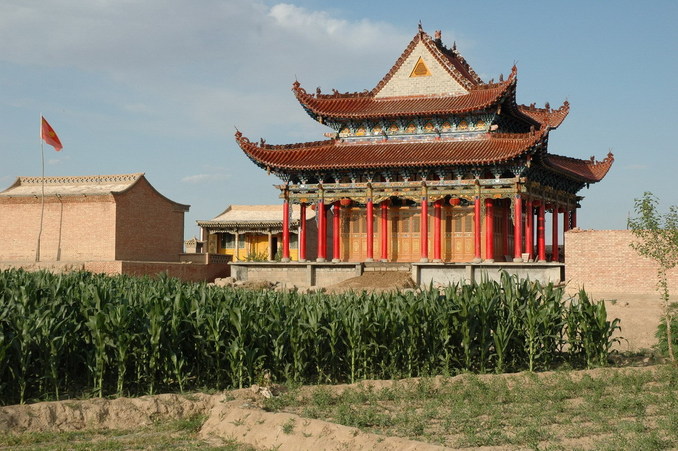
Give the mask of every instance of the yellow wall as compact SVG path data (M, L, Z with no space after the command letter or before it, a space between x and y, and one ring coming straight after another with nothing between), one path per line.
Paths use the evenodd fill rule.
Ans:
M251 233L244 233L239 236L239 248L237 254L234 247L221 248L221 234L216 234L217 245L216 252L222 254L231 255L234 261L238 260L245 261L249 258L253 260L261 260L266 261L269 257L269 248L268 235ZM290 257L293 261L298 259L298 250L295 244L290 244ZM280 253L282 252L282 234L274 234L272 238L277 239L277 248Z

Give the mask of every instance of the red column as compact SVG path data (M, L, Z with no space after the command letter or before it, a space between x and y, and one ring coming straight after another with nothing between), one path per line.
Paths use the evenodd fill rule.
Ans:
M317 259L318 262L324 262L326 259L326 236L327 230L325 213L324 202L321 198L317 205L317 209L316 213L318 216L318 238L317 242L318 246Z
M533 204L531 198L526 201L526 214L525 237L525 252L529 255L528 260L533 258L534 252L534 217Z
M434 262L441 262L441 220L442 200L439 200L434 203Z
M428 199L426 195L422 197L421 209L420 232L420 262L428 262Z
M283 203L282 236L283 246L282 253L282 257L281 261L286 262L290 261L289 254L290 256L289 241L289 232L289 203L286 198Z
M298 259L301 263L306 260L306 204L301 202L300 207L300 220L299 243L299 254Z
M558 214L558 207L554 204L552 214L552 262L559 262L559 251L558 247L559 243Z
M367 256L366 261L370 262L373 261L373 228L374 224L373 219L373 203L372 198L368 198L367 203L366 219L367 221Z
M339 201L334 201L333 206L333 262L341 262L340 253L340 223L341 225L340 216L340 210L341 206Z
M478 262L482 261L481 254L481 202L479 196L475 196L474 209L474 234L475 256L475 261Z
M494 220L493 203L493 199L487 198L485 201L485 210L486 214L485 219L486 245L485 260L489 262L494 261Z
M502 207L504 207L504 204L509 204L505 208L501 208L504 210L504 214L502 224L502 236L503 254L507 259L510 254L509 245L509 237L510 215L510 202L502 201Z
M520 195L516 195L514 203L514 262L522 262L522 199Z
M388 261L388 203L388 199L381 202L381 261Z
M545 238L545 206L543 201L539 202L538 218L537 227L537 231L538 239L537 237L538 247L538 259L541 263L546 261Z

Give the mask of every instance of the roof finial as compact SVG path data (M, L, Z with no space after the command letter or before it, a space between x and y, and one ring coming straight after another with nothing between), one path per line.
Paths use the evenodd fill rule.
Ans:
M418 31L421 33L423 33L423 29L421 20L420 18L418 25Z
M436 41L441 42L442 37L442 33L441 30L435 30L434 34L434 38Z

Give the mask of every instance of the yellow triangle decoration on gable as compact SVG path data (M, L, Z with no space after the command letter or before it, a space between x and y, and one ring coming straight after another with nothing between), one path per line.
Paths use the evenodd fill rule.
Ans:
M430 71L421 57L420 56L415 65L415 66L410 75L410 77L432 76Z

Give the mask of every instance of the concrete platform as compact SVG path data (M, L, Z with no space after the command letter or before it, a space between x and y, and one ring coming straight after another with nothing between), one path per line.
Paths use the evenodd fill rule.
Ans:
M499 280L501 271L505 271L512 275L546 283L560 283L564 281L564 263L517 263L507 262L485 263L426 263L356 262L230 262L231 274L238 281L253 281L262 280L285 283L299 287L323 287L335 284L370 271L409 271L415 283L423 287L434 285L445 285L459 283L479 282L483 280Z

